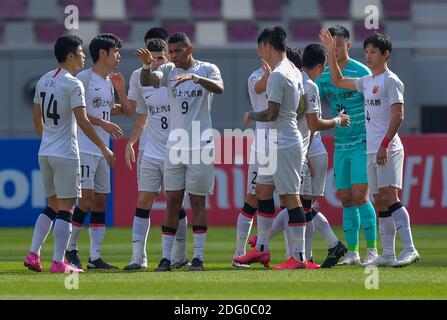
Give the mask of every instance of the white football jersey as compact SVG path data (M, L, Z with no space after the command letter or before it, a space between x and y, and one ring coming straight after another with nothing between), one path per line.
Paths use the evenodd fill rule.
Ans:
M86 94L87 114L110 122L111 110L114 106L115 102L113 85L109 76L105 78L97 74L90 68L81 72L76 76L84 85ZM99 156L103 156L101 150L87 137L83 131L79 129L78 132L79 146L80 152ZM109 146L110 138L110 134L106 132L103 128L94 125L95 130L105 145Z
M171 113L170 121L171 129L167 144L168 149L174 148L178 150L194 150L209 149L214 147L214 139L212 131L211 113L211 105L214 94L204 88L199 84L189 81L184 82L175 87L176 82L171 80L176 76L187 73L191 73L206 78L219 81L222 81L220 71L216 65L209 63L200 61L196 61L196 63L187 70L176 68L173 63L168 63L160 66L158 70L154 72L160 79L160 87L167 87L170 101ZM188 137L186 142L184 138L179 140L179 136Z
M397 75L387 69L386 71L381 74L376 76L370 75L355 79L355 83L358 91L364 94L365 115L366 119L367 147L367 154L378 153L381 143L388 129L391 117L391 105L398 103L404 103L404 85ZM399 136L397 133L389 144L388 151L396 151L404 149Z
M144 156L161 160L165 159L166 151L166 146L170 130L169 124L170 122L170 108L167 88L165 87L156 88L152 87L142 87L142 97L144 101L144 105L137 105L137 113L148 115L148 123L146 127L147 136L147 140L144 151Z
M136 101L137 109L144 107L144 102L142 92L142 87L140 83L140 76L142 68L139 68L133 72L130 78L129 83L128 99ZM149 130L149 126L147 125L139 140L139 151L144 152L148 139Z
M248 91L250 100L252 107L255 112L259 112L268 109L267 95L265 91L264 93L257 94L254 88L256 82L262 78L264 74L264 70L261 68L259 68L250 75L248 79ZM255 152L255 148L259 152L264 152L265 148L267 145L266 141L268 136L268 123L256 121L256 130L255 137L251 145L251 150ZM259 143L256 141L256 137L258 137L258 130L264 130L264 143Z
M279 113L275 121L268 122L269 128L269 147L272 148L282 149L301 144L302 137L297 125L296 113L303 90L303 82L301 73L288 59L284 59L276 65L269 77L267 84L267 94L268 100L280 104Z
M300 104L297 113L297 122L298 128L302 136L303 140L303 154L306 155L308 150L309 143L310 137L310 130L307 124L307 114L316 113L319 118L321 111L321 106L319 96L318 87L310 78L305 72L302 72L304 93L303 100L304 98L304 103Z
M85 107L85 93L83 85L79 80L64 69L59 68L49 72L41 77L36 86L34 102L41 106L42 118L44 123L43 130L42 139L39 151L39 156L54 156L72 159L79 159L79 152L77 136L77 126L76 119L72 110L80 106Z

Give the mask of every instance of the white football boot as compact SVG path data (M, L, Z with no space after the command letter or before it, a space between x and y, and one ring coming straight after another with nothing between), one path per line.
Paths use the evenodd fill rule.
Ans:
M358 252L352 251L348 251L343 258L339 263L337 263L338 266L345 265L351 266L352 265L359 265L360 263L360 257Z
M378 254L377 249L373 248L375 249L368 248L366 252L365 258L363 262L362 264L361 262L361 266L366 266L370 264L375 260L377 259L379 255Z
M410 264L418 262L420 260L420 256L417 250L413 249L414 250L403 250L399 256L398 255L396 266L394 267L402 267L410 265Z

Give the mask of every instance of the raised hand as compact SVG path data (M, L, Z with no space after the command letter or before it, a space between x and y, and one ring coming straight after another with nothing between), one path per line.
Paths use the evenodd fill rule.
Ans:
M323 46L329 51L333 51L335 47L335 41L332 36L328 30L323 28L320 32L319 37L322 42Z
M118 72L110 75L110 78L114 87L116 91L121 92L125 91L125 80L122 74Z
M152 56L149 50L144 48L141 48L136 50L136 54L142 63L145 64L151 65L155 60Z
M272 71L270 65L263 59L261 59L261 66L264 72L268 77Z

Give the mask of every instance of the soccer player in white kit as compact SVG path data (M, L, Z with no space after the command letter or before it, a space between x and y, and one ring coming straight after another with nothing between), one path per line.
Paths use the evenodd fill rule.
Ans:
M45 193L48 199L48 206L38 218L35 227L30 251L25 259L24 263L28 268L39 272L43 271L40 259L40 250L51 228L54 218L54 254L50 272L57 273L84 271L64 263L64 256L71 232L71 223L75 198L81 196L79 151L77 139L77 125L96 144L109 165L113 165L115 161L114 154L100 138L87 117L84 86L74 75L79 70L83 68L85 56L82 50L82 40L74 35L65 35L58 38L55 44L54 51L59 64L58 68L47 73L37 83L34 100L33 119L37 134L42 140L39 151L39 160L44 186Z
M321 140L320 131L331 129L337 125L346 126L350 124L349 116L341 113L334 119L326 120L321 119L321 105L319 97L318 86L312 81L323 73L326 60L326 49L319 44L310 44L305 49L302 56L297 48L287 48L287 58L298 68L302 68L304 95L300 102L297 112L298 128L303 138L303 150L305 155L302 164L300 196L306 216L305 249L306 256L313 264L312 246L314 229L318 230L328 243L328 257L322 267L331 267L346 253L346 247L341 243L333 232L326 218L313 205L317 198L324 195L325 183L328 163L326 150ZM270 233L270 238L284 230L286 242L286 255L289 259L292 255L289 249L287 239L291 237L286 217L288 212L284 208L275 218ZM249 241L252 246L258 240L253 236Z
M138 260L133 253L132 261L125 268L125 270L133 270L147 267L147 235L150 225L149 211L136 210L133 222L133 246L133 252L136 252L140 251L140 240L144 241L141 264L133 260ZM179 221L172 250L173 260L171 266L173 268L179 268L188 264L189 259L186 251L187 239L187 228L188 220L183 206L179 212ZM140 83L141 67L132 73L129 84L129 90L128 97L135 111L139 107L144 109L144 99L140 99L143 88ZM147 142L152 139L153 132L151 122L149 121L139 139L139 150L137 158L137 180L139 180L140 168ZM146 49L151 41L156 39L160 39L166 42L169 37L167 31L160 27L153 27L147 31L144 38ZM137 204L138 208L152 208L152 202L149 196L145 196ZM165 57L162 50L157 49L157 60L167 60L169 56ZM165 89L159 90L165 94L165 102L160 102L160 106L169 104L169 98ZM162 131L169 133L170 128L168 126L167 130ZM155 90L158 92L154 87L148 90ZM163 126L167 126L165 119ZM167 113L168 122L170 113ZM142 236L146 233L146 237Z
M135 99L137 116L134 128L126 146L125 157L127 166L131 169L135 159L133 146L144 134L145 138L145 149L141 152L141 162L139 166L138 181L138 200L133 223L132 238L132 257L130 262L123 270L136 270L147 267L146 245L150 224L150 212L155 198L160 192L164 171L164 161L166 153L166 145L170 130L169 122L170 114L170 107L167 87L154 88L149 86L143 88L140 84L141 68L133 73L129 90L131 98ZM147 48L155 60L151 65L154 71L169 61L168 47L166 42L161 39L152 39L147 42ZM186 225L184 225L183 231L181 252L177 252L174 245L172 254L176 268L188 264L188 258L186 254ZM183 207L178 217L186 222L186 214ZM178 243L177 238L179 230L176 231L176 243Z
M334 56L334 40L324 28L319 35L328 50L331 75L335 86L358 91L364 94L367 140L368 166L368 182L370 190L374 195L374 199L379 212L379 227L383 248L383 253L367 265L400 267L419 261L420 257L413 242L408 211L398 198L398 192L402 186L404 149L398 134L398 130L404 118L404 85L397 75L388 69L387 63L392 51L392 44L389 37L378 33L372 35L365 39L363 46L365 51L366 62L373 74L359 78L343 78ZM396 260L395 252L395 238L397 230L403 242L403 251Z
M188 36L183 33L176 33L170 36L168 43L169 52L172 62L162 66L156 71L152 73L151 66L154 60L148 49L139 49L138 54L146 62L141 73L141 82L142 86L167 87L170 96L171 116L170 120L171 130L167 145L168 151L166 155L163 181L167 196L167 207L162 228L162 258L156 271L171 271L172 247L178 223L178 213L182 204L185 190L190 196L193 218L194 253L189 270L196 271L203 271L204 248L207 229L207 217L205 207L206 196L212 194L214 187L214 170L213 159L214 145L210 111L213 95L223 93L224 89L223 81L218 67L213 64L196 60L192 56L193 48Z
M125 81L122 75L114 72L119 64L121 57L119 51L122 45L120 39L112 34L100 34L92 39L89 46L89 51L93 61L93 66L81 72L76 76L83 84L86 92L87 114L95 129L105 144L109 145L110 135L117 139L123 135L120 127L110 121L112 115L132 115L132 109L125 90ZM65 256L68 262L79 268L83 268L78 255L78 242L86 216L91 211L89 227L90 247L90 254L86 269L117 269L117 267L106 262L101 257L101 251L105 235L106 206L108 195L111 191L110 180L110 170L98 147L91 142L81 130L78 134L80 157L82 198L79 199L73 215L73 230ZM120 99L120 104L115 104L115 89Z
M247 175L247 192L244 205L238 216L237 222L236 239L236 249L233 258L245 255L247 240L253 223L253 219L258 207L258 200L256 196L256 181L258 173L257 154L261 152L265 153L266 144L267 126L267 122L256 122L256 130L254 139L251 146L250 160ZM267 109L266 87L268 78L272 70L266 61L261 60L261 67L253 72L248 79L248 91L252 107L255 112L263 111ZM233 267L240 268L246 268L250 266L246 264L242 264L232 261ZM257 141L261 139L264 141Z
M248 126L250 120L268 122L268 155L271 156L273 152L277 153L277 163L274 167L260 166L256 187L256 193L258 200L258 227L256 247L248 251L246 255L232 259L236 262L246 264L259 262L268 268L270 259L269 244L269 234L273 222L274 206L272 201L275 188L287 207L289 215L289 222L291 238L289 242L293 256L274 269L293 269L314 268L313 264L306 260L304 249L305 216L299 196L301 164L303 155L302 137L297 127L296 112L303 90L303 85L301 73L286 57L286 33L283 28L278 26L264 29L258 37L258 47L260 55L272 68L267 84L268 109L260 112L251 112L244 114L244 125Z

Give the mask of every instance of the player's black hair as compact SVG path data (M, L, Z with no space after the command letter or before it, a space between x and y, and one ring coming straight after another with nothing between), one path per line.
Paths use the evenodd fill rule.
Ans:
M149 51L156 52L163 52L164 55L168 55L168 46L166 42L164 40L160 39L152 39L148 41L147 48Z
M164 28L160 27L153 27L147 31L144 37L144 41L146 45L148 39L161 39L165 41L168 41L169 35L167 31Z
M64 63L66 60L68 54L72 52L75 56L76 55L78 47L83 44L83 40L78 37L74 35L70 34L66 35L63 35L58 38L55 43L54 49L54 53L58 63Z
M311 69L320 64L325 65L327 57L327 51L321 44L315 43L313 43L306 46L303 53L303 66L309 69Z
M101 49L105 50L108 53L111 48L120 48L122 47L122 43L120 39L115 35L107 33L102 33L91 40L89 47L89 51L93 61L93 63L96 63L99 59L99 53Z
M286 53L288 59L299 69L301 69L303 66L303 56L301 52L298 48L292 48L287 46Z
M168 43L171 44L178 43L182 43L188 46L192 45L190 40L187 34L182 32L176 32L169 37Z
M392 43L390 37L377 32L376 32L365 39L363 44L363 48L366 49L367 45L370 44L374 47L378 48L381 51L382 55L388 50L391 54L392 50Z
M341 38L348 39L349 41L350 37L350 34L348 30L348 29L341 25L337 25L333 27L330 27L328 30L330 34L334 37L337 36Z
M276 26L272 27L273 26L266 28L258 35L257 42L259 46L262 43L266 44L267 43L269 44L276 50L283 53L286 52L286 47L287 35L285 30L280 26Z

